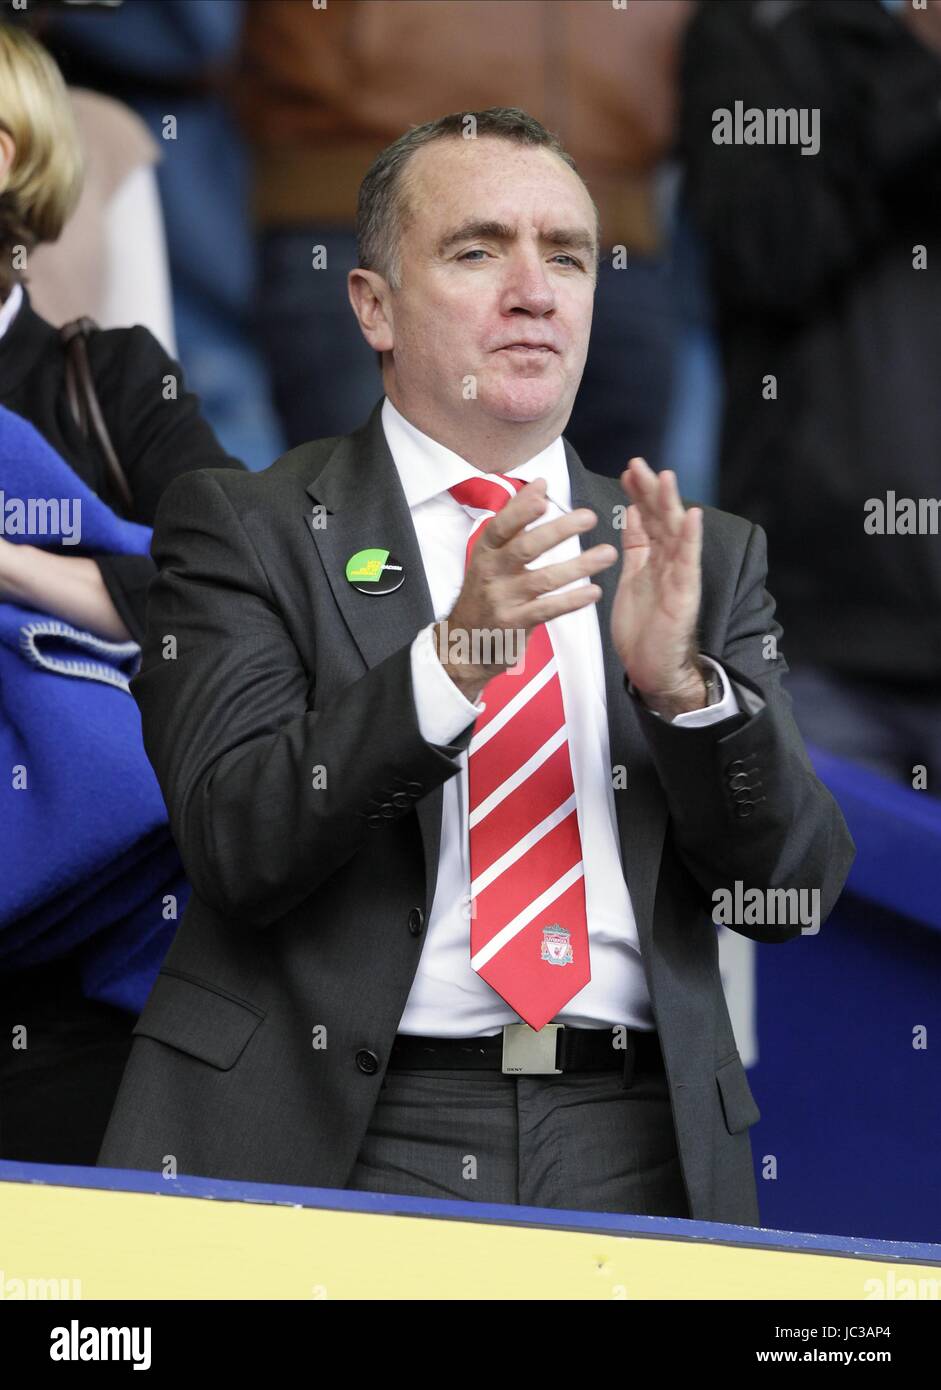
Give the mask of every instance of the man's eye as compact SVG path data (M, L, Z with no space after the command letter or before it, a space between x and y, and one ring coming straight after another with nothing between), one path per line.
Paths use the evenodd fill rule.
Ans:
M467 260L470 258L485 257L489 256L489 252L483 248L472 248L459 255L457 259L462 260ZM566 253L555 253L552 259L555 260L561 258L575 268L583 268L581 262L576 258Z

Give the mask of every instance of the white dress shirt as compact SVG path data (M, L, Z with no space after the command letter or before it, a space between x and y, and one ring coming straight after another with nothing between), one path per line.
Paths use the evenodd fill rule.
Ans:
M582 851L591 971L591 979L555 1017L570 1026L654 1028L631 899L621 863L609 744L603 654L596 604L551 619L547 625L556 657L566 721ZM460 772L442 785L443 801L438 877L423 950L399 1029L401 1033L445 1037L484 1036L521 1019L470 966L470 883L467 752L460 754ZM467 541L477 512L459 503L446 489L467 478L488 476L411 425L386 397L382 409L382 425L410 509L437 622L450 615L463 585ZM431 623L417 634L410 651L413 692L421 735L431 744L448 745L485 707L485 699L475 705L465 698L445 671L434 650ZM506 472L526 480L546 478L548 507L536 526L572 510L570 479L560 436L536 456ZM704 725L740 711L722 667L713 662L722 683L721 703L678 716L672 722L681 726ZM531 569L577 557L581 550L578 534L531 561Z
M0 338L4 335L18 313L23 297L22 289L19 282L15 282L10 292L0 308Z

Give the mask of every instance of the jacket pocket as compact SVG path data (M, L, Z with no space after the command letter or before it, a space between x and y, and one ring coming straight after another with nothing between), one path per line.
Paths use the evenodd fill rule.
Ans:
M262 1012L249 1003L219 992L212 986L189 977L161 971L138 1021L132 1030L134 1035L148 1037L188 1054L221 1070L228 1070L235 1064L264 1017Z
M726 1127L730 1134L741 1133L760 1119L760 1111L751 1092L744 1067L739 1057L734 1056L720 1066L715 1073Z

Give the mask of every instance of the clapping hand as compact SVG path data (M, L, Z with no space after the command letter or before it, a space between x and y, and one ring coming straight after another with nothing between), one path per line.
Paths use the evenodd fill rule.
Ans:
M646 705L668 718L706 705L707 697L696 646L696 630L701 598L701 561L702 509L683 509L673 471L656 474L641 458L633 458L620 477L621 486L632 505L628 506L622 536L622 566L612 610L611 627L613 643L627 675Z

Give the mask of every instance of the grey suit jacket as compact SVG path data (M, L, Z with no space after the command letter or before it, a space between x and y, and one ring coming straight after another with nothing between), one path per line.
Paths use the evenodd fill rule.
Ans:
M455 775L472 726L452 746L431 746L420 734L411 686L410 643L434 615L411 515L384 437L378 406L357 433L300 445L260 474L206 468L176 479L161 497L151 550L160 570L151 587L141 669L130 685L141 712L145 743L194 894L142 1015L98 1162L108 1166L159 1170L172 1154L180 1172L247 1181L345 1187L369 1122L419 959L436 880L444 781ZM781 635L767 590L763 532L741 518L706 508L700 647L767 705L702 729L676 728L647 711L632 693L610 641L610 614L619 565L594 576L605 592L597 607L604 651L611 764L626 768L625 785L615 793L621 853L667 1071L686 1190L693 1218L757 1224L759 1219L748 1129L759 1117L734 1040L718 970L712 894L717 887L818 888L825 917L842 887L855 850L837 806L812 771L781 685L786 663L763 652L763 639ZM566 444L574 506L591 506L600 519L581 547L609 540L621 549L614 509L626 501L617 480L589 473ZM344 577L348 557L374 544L387 547L405 565L405 585L383 598L360 593ZM759 941L782 942L801 927L737 927Z

